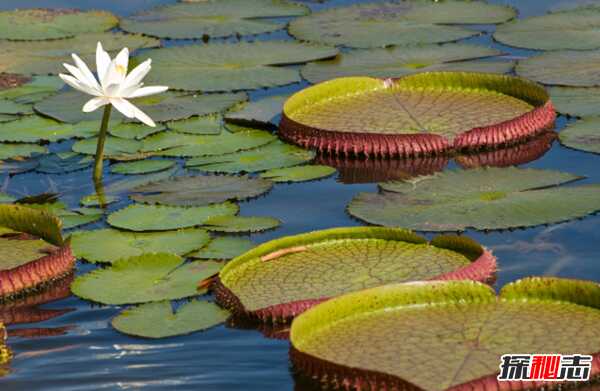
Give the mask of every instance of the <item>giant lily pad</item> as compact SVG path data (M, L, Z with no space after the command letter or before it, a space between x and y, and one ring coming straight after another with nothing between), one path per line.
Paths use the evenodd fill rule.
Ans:
M47 148L43 146L34 144L18 143L0 143L0 160L16 158L29 157L36 154L43 154L47 152Z
M230 94L195 95L171 92L166 92L161 94L132 100L137 106L157 122L163 122L188 118L194 115L202 115L222 111L237 103L246 99L246 95L242 93ZM42 114L63 122L74 123L91 120L100 120L102 115L102 109L92 113L85 113L80 110L87 99L85 95L77 91L70 91L55 95L35 105L34 109ZM116 118L124 118L116 111L112 117Z
M283 28L285 24L266 20L263 18L304 15L309 12L307 7L282 0L255 0L251 2L244 0L205 0L201 1L191 1L157 8L134 15L123 20L120 25L124 30L164 38L201 38L205 36L216 37L222 37L236 34L243 35L263 33Z
M27 116L27 117L6 123L0 125L0 141L9 142L30 142L49 141L53 142L74 137L83 138L88 137L96 133L97 129L93 131L85 128L80 128L75 125L62 123L49 119L38 116Z
M336 172L336 169L332 167L321 165L306 165L302 166L283 168L269 170L261 174L261 177L268 179L275 182L300 182L318 179L330 176Z
M534 49L548 50L569 49L595 49L600 48L600 34L597 30L600 26L600 9L580 9L532 17L513 21L504 25L499 26L494 34L495 39L508 45Z
M510 7L488 4L482 1L452 1L435 2L424 0L409 0L400 2L382 2L334 8L296 19L290 23L289 32L298 39L336 45L342 45L363 48L380 47L392 45L409 45L455 41L460 39L479 34L477 30L456 26L449 24L476 24L501 23L514 17L517 13Z
M72 9L41 9L19 9L0 12L0 39L21 40L39 40L65 38L84 33L108 31L119 23L117 17L106 11L99 10L83 11Z
M288 167L298 165L312 160L315 156L313 152L280 142L276 141L261 147L246 151L216 156L204 156L187 160L186 166L198 170L210 172L236 173L245 172L257 172L271 169Z
M120 259L151 253L169 253L183 256L190 252L201 248L208 243L209 237L206 231L199 229L190 229L151 233L126 232L112 229L103 229L99 230L77 232L72 235L72 246L74 254L78 257L83 258L90 262L99 263L113 263ZM104 246L108 242L111 246Z
M218 302L236 313L267 320L286 320L322 301L345 293L393 282L438 279L463 279L488 280L495 269L495 259L490 253L468 238L452 236L439 236L429 243L425 239L406 230L368 227L353 227L332 229L281 238L261 245L229 262L220 273L215 289Z
M399 77L419 72L440 71L460 71L505 73L511 70L515 64L509 61L473 61L480 58L495 56L502 53L498 50L483 46L464 44L451 43L443 45L430 45L411 47L380 48L367 50L358 50L339 54L335 59L307 64L302 68L301 73L304 78L313 83L319 82L337 77L346 76Z
M369 193L361 193L352 200L348 207L349 213L353 216L373 224L395 226L401 225L413 229L423 231L460 231L470 228L481 229L501 229L533 226L558 222L585 216L600 209L600 185L559 186L582 178L575 175L549 170L510 168L484 168L481 169L449 171L429 176L424 176L405 181L384 183L380 185L384 192L379 194Z
M240 176L222 176L211 175L207 176L178 177L141 186L133 189L133 193L144 193L142 194L132 194L131 199L140 202L179 206L199 206L231 200L241 200L256 197L269 191L272 186L272 182L263 179Z
M240 216L215 216L205 220L204 227L209 231L237 233L242 232L260 232L276 228L281 224L280 220L270 217Z
M166 301L145 304L125 310L112 320L112 324L115 329L126 334L147 338L164 338L187 334L211 328L224 322L229 316L229 312L212 303L195 300L178 308L175 314L170 302Z
M85 299L105 304L115 305L141 303L155 301L179 299L191 296L197 295L197 281L212 276L222 268L222 263L208 261L185 263L183 259L173 254L157 253L128 258L117 261L107 268L103 269L97 269L76 278L71 288L74 294Z
M252 249L256 245L248 239L236 237L228 237L224 236L215 238L209 242L206 246L195 252L189 254L190 257L201 259L211 259L228 260L238 256Z
M207 206L186 208L187 207L153 205L135 204L110 214L107 221L111 226L134 231L163 231L198 226L206 222L210 217L234 215L239 211L238 205L227 202L220 204L215 204Z
M373 383L384 389L402 389L408 387L426 390L503 389L505 385L497 380L501 356L507 352L534 352L541 354L593 354L597 361L600 342L595 326L600 319L599 302L600 289L596 283L552 278L530 278L506 285L497 297L490 287L470 281L434 282L389 285L351 293L324 303L304 313L293 322L291 329L291 358L296 369L311 377L332 382L342 382L352 389L363 389ZM590 379L597 376L598 369L592 366ZM568 326L556 328L568 318ZM557 381L552 384L560 388L561 382ZM524 381L520 387L528 388Z
M171 88L184 90L219 91L251 89L289 84L300 81L299 73L296 69L280 67L276 65L295 64L335 56L338 50L330 47L289 41L259 41L255 42L221 43L164 48L144 52L140 59L153 58L153 72L148 75L147 82L167 85Z
M12 41L0 41L0 50L3 54L0 60L0 72L10 72L24 74L57 74L64 71L62 64L71 61L71 53L77 53L86 63L91 64L95 63L95 53L97 42L102 41L105 51L114 52L126 46L132 51L142 48L159 46L160 41L154 38L139 35L108 32L103 33L92 33L78 35L72 38L43 41L16 42Z
M329 153L342 154L388 156L409 156L441 153L449 150L476 149L518 142L543 131L554 122L555 112L546 92L541 86L522 79L509 76L478 73L452 72L432 72L407 76L397 79L382 79L366 77L350 77L331 80L303 90L293 95L285 104L279 134L284 138L306 147Z
M546 53L528 58L519 62L516 69L518 75L549 85L560 85L584 87L593 86L600 86L600 74L596 71L600 64L600 50L580 51L568 51L566 50Z
M600 117L593 117L589 118L585 118L567 126L566 128L559 133L559 139L562 144L568 147L588 152L596 153L600 153Z
M575 116L595 116L600 114L598 107L600 107L600 88L592 87L587 88L569 87L550 87L549 92L553 103L557 111L563 114Z

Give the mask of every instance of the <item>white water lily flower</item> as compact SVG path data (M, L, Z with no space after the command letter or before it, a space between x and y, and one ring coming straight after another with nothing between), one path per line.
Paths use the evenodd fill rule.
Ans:
M72 56L76 66L68 64L62 64L72 75L59 74L62 80L73 88L93 96L83 107L83 112L91 112L103 106L110 104L128 118L135 118L147 125L152 127L156 126L153 120L138 108L127 100L156 94L166 91L168 87L160 86L143 87L142 79L147 75L151 68L151 58L145 61L139 65L127 75L129 52L127 48L122 49L118 55L112 60L107 52L103 50L102 44L98 41L96 53L96 62L98 81L83 60L73 53Z

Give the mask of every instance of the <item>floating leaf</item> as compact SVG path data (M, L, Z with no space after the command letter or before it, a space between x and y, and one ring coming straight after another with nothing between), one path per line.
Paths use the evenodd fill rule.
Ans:
M12 101L5 99L0 99L0 114L19 115L27 115L33 113L33 107L28 104L23 104Z
M280 67L276 65L296 64L334 56L338 53L334 48L291 41L259 41L255 42L221 43L201 45L193 45L164 48L144 52L140 59L153 58L153 72L148 75L147 83L167 85L171 88L184 90L219 91L251 89L289 84L300 81L297 69Z
M237 313L274 321L286 320L322 301L345 293L394 282L415 281L435 279L473 279L482 281L488 279L495 270L495 260L492 255L470 239L456 236L439 236L428 243L425 239L406 230L368 227L348 227L319 231L277 239L263 244L229 262L220 273L215 288L218 302Z
M32 104L44 99L60 90L64 85L63 81L59 78L55 76L36 76L32 78L27 78L26 82L7 89L0 90L0 98L11 100L17 103L24 104Z
M385 2L355 5L334 8L296 19L290 23L289 30L290 34L301 40L313 41L333 45L342 45L363 48L380 47L392 45L409 45L455 41L460 39L479 34L479 31L448 24L479 24L502 23L516 16L515 10L509 7L497 5L491 5L481 1L452 1L436 2L417 0L410 0L399 3Z
M500 357L508 351L568 354L575 352L597 356L600 343L595 327L600 318L598 299L600 290L595 282L548 278L529 278L506 285L497 297L489 286L468 281L435 282L389 285L348 294L319 305L295 319L291 328L292 349L290 356L296 370L310 377L324 381L323 387L333 386L337 379L344 378L350 389L360 389L374 383L383 389L401 389L408 384L415 389L432 390L448 390L488 388L500 389L504 386L497 381ZM569 327L556 328L564 319L568 319ZM554 382L552 386L561 387L560 382Z
M218 237L213 239L204 247L199 250L188 255L193 258L204 259L209 259L228 260L238 256L252 249L256 245L251 240L237 237Z
M131 16L123 20L120 25L124 30L164 38L183 39L187 38L218 37L224 37L236 34L240 35L259 34L283 28L286 24L268 21L263 18L304 15L308 13L309 9L302 5L288 2L284 0L255 0L251 2L244 0L205 0L197 2L193 1L160 7Z
M6 123L0 125L0 141L11 142L30 142L49 141L53 142L74 137L85 138L97 133L97 129L93 131L86 129L82 129L75 125L61 123L56 121L38 116L27 116L27 117Z
M60 174L88 168L93 163L93 158L89 156L68 151L66 152L61 152L42 156L39 160L39 164L36 169L37 171L48 174Z
M81 198L80 203L82 206L93 207L101 206L102 204L107 205L115 202L120 198L113 196L109 196L105 195L103 196L93 195L89 195Z
M494 35L495 39L508 45L526 48L546 50L569 49L595 49L600 48L600 33L598 29L600 25L600 9L584 9L565 12L560 12L516 20L498 27Z
M312 151L305 150L279 141L276 141L264 146L250 150L230 154L215 156L209 156L194 158L187 161L186 166L191 168L209 172L237 173L244 172L257 172L277 168L283 168L301 164L309 161L313 159L315 155Z
M380 185L385 192L380 194L361 193L352 200L348 207L349 213L353 216L373 224L393 226L402 226L421 231L461 231L469 228L480 229L501 229L533 226L558 222L585 216L600 209L600 185L558 186L582 178L571 174L548 170L511 168L484 168L478 169L446 172L399 182L388 182Z
M411 47L399 47L352 51L339 54L335 59L307 64L302 68L301 73L304 78L313 83L324 81L337 77L346 76L399 77L419 72L440 71L464 71L505 73L511 70L514 64L506 61L464 61L494 56L501 54L498 50L483 46L458 43L451 43L443 45L430 45Z
M228 94L193 95L174 92L166 92L159 95L133 99L132 102L157 122L163 122L188 118L194 115L202 115L222 111L247 98L244 93ZM55 95L35 105L35 110L42 114L63 122L75 123L92 119L97 121L97 128L102 115L102 109L92 113L85 113L80 110L88 98L84 94L77 91L70 91ZM123 119L123 116L115 112L112 118Z
M235 233L240 232L260 232L276 228L282 223L277 219L269 217L225 216L215 216L206 220L204 224L205 228L210 231Z
M286 101L279 131L279 136L308 148L315 148L323 152L337 154L388 156L409 156L438 154L449 150L478 149L497 146L520 141L543 131L554 123L555 113L546 92L541 86L523 79L509 76L479 73L453 72L430 72L411 75L396 79L384 79L365 77L351 77L334 79L305 89L295 94Z
M580 51L568 51L566 50L546 53L528 58L519 62L516 69L518 75L549 85L560 85L584 87L593 86L600 86L600 75L595 71L600 65L600 50Z
M49 199L45 202L43 199L37 200L34 199L27 202L27 207L42 210L55 215L61 219L63 229L70 229L97 221L101 219L103 215L102 210L94 208L82 208L70 210L61 202L55 202L57 199ZM19 203L24 203L21 199ZM44 193L42 196L46 196Z
M290 95L277 95L250 102L246 102L240 105L240 108L232 110L226 113L225 118L228 122L246 124L251 126L262 125L276 125L273 121L276 116L280 115L285 101Z
M77 34L106 31L118 25L118 18L107 11L99 10L82 11L73 9L19 9L0 12L0 39L21 40L42 40L72 37Z
M103 216L102 212L96 213L83 213L75 211L67 211L58 215L63 223L63 229L70 229L78 227L84 225L99 221Z
M152 233L144 233L126 232L113 229L102 229L98 230L77 232L72 235L72 246L74 254L79 258L83 258L90 262L113 263L120 259L128 258L145 254L163 252L182 256L192 251L199 249L208 243L210 238L205 230L193 229ZM104 245L110 242L110 246Z
M107 221L111 226L134 231L162 231L203 225L210 217L219 216L235 215L240 208L235 204L227 202L220 204L214 204L209 206L195 207L188 208L184 207L152 205L135 204L110 214Z
M300 182L323 178L331 175L336 172L336 169L332 167L320 165L304 165L306 166L301 166L269 170L261 174L261 177L268 179L275 182Z
M178 206L199 206L231 200L243 200L256 197L269 191L272 186L272 182L258 178L251 178L243 176L222 176L210 175L205 176L179 177L141 186L133 189L133 193L148 193L146 194L134 194L130 197L135 201L147 203Z
M13 121L20 118L20 116L18 115L4 114L0 114L0 123Z
M600 114L598 107L600 107L600 88L596 88L592 87L588 88L566 87L549 87L549 91L552 101L555 106L557 111L563 114L578 116L594 116Z
M105 50L114 52L126 47L133 51L139 48L154 47L159 46L160 41L154 38L138 35L113 32L105 32L103 33L92 33L78 35L72 38L43 41L36 41L18 42L5 40L0 42L0 52L4 53L0 61L0 72L10 72L22 74L57 74L64 71L63 63L72 61L70 53L78 53L87 64L95 63L95 53L97 42L102 42ZM82 105L84 101L77 101L77 105Z
M29 157L35 154L43 154L47 152L47 148L43 146L32 144L10 143L12 144L4 143L0 143L0 160L16 158L23 157Z
M110 136L106 136L105 143L104 153L106 157L109 157L127 154L133 154L139 151L142 145L141 141L130 139L126 139ZM97 137L76 141L72 146L72 150L78 153L90 155L96 155L97 141L98 141Z
M104 195L116 195L126 193L135 187L154 182L163 180L172 176L177 170L176 166L172 168L155 173L141 175L133 177L129 177L122 179L113 181L104 188Z
M170 160L152 160L149 159L145 160L141 160L137 161L120 163L111 165L111 172L119 174L142 174L160 171L168 169L174 166L177 162Z
M145 304L125 310L112 320L112 326L117 330L126 334L147 338L164 338L187 334L208 329L224 322L229 316L229 312L224 310L212 303L195 300L182 306L174 313L170 302L166 301Z
M600 117L592 117L579 120L573 124L569 124L566 128L559 133L559 139L562 144L568 147L588 152L596 153L600 153Z
M219 115L208 115L198 117L198 116L183 120L168 122L167 124L169 128L177 132L199 135L219 135L224 129L221 116Z
M147 254L117 261L107 268L97 269L76 278L71 288L73 293L82 298L105 304L117 305L141 303L164 300L172 300L197 295L197 282L213 275L222 268L222 263L208 261L185 263L183 259L176 255L163 253L157 254Z
M165 130L165 127L159 124L155 127L150 127L142 124L134 123L119 123L114 125L110 125L108 131L111 135L122 138L133 139L139 140L144 138L148 136L159 132ZM99 126L97 121L90 121L88 122L95 124L97 128Z

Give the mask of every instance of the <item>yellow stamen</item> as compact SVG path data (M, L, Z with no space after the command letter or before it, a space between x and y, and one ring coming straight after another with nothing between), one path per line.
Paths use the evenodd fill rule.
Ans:
M125 75L127 70L126 69L123 65L116 65L116 70L119 74L124 75Z

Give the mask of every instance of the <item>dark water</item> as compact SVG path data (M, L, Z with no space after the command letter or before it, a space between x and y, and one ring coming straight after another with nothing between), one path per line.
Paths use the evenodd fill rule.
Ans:
M14 326L8 343L15 354L10 374L0 380L0 390L90 390L107 389L248 390L311 390L307 385L296 383L289 369L288 342L266 339L261 332L222 326L188 336L153 341L128 337L118 333L111 328L109 321L122 308L93 306L73 296L41 306L45 309L70 309L68 313L45 322ZM598 245L600 238L600 216L591 216L582 220L533 229L491 233L467 232L474 238L494 250L499 260L498 288L512 280L530 275L555 275L566 277L600 280ZM345 206L357 192L375 190L375 184L342 184L333 179L301 184L279 184L265 197L242 204L242 214L275 216L285 222L279 230L251 237L257 242L315 229L358 224L345 213ZM34 194L39 192L57 190L65 193L63 200L74 207L82 195L91 193L90 171L61 175L26 174L0 179L7 191L14 194ZM599 156L570 150L555 143L544 156L525 166L562 170L586 176L586 182L600 182ZM122 15L172 1L162 0L1 0L0 8L55 7L102 8ZM540 0L498 0L492 2L510 4L519 9L521 17L541 14L560 1ZM533 51L517 50L497 44L487 35L467 40L499 47L514 56L530 56ZM37 338L17 336L23 329L42 328L41 333L66 331L65 335ZM252 97L293 91L303 86L294 86L251 93ZM286 38L286 33L282 31L259 38ZM53 150L69 149L70 142L52 145ZM346 4L356 1L328 1L326 6ZM564 126L566 119L561 117L557 123L558 131ZM79 273L89 270L90 265L79 265ZM326 5L309 3L316 10ZM122 208L122 202L111 209ZM89 227L100 228L101 223Z

